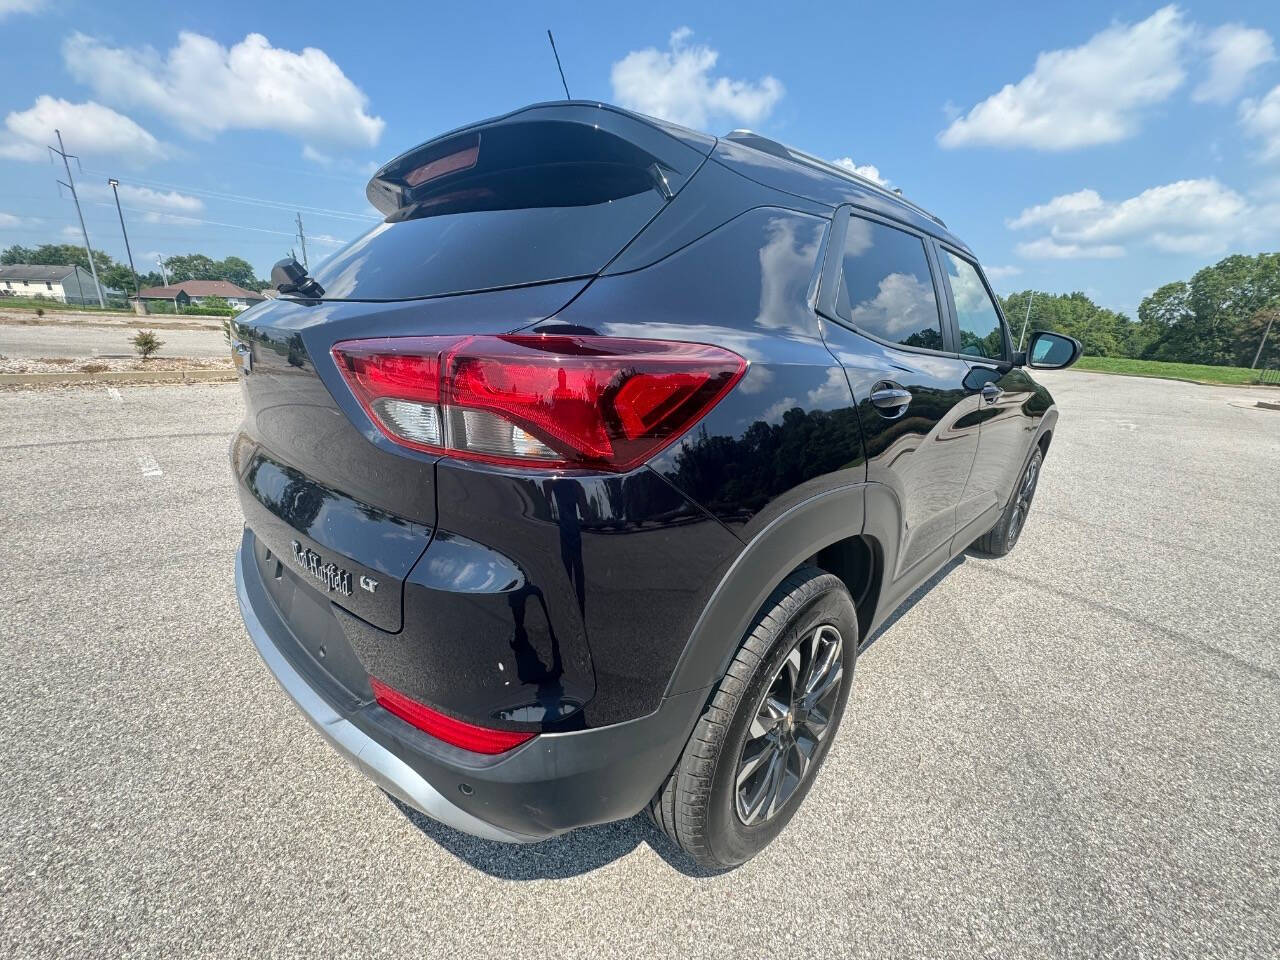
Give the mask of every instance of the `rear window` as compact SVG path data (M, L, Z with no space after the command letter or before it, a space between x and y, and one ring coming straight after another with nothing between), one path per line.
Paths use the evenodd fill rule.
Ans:
M663 206L662 163L636 144L588 124L561 122L506 123L460 135L407 159L391 185L400 203L385 221L320 265L313 274L328 299L387 300L416 298L594 275L630 241Z

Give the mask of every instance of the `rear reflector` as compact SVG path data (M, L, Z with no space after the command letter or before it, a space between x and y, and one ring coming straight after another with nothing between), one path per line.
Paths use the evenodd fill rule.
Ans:
M503 753L532 739L536 734L532 732L517 732L491 729L475 725L446 716L413 699L374 677L369 677L377 704L411 725L440 740L468 751L488 755Z
M706 415L740 379L748 365L741 357L720 347L679 342L586 336L509 335L505 336L388 338L339 342L332 349L334 359L352 391L380 431L395 442L419 450L494 463L552 469L579 468L625 472L652 458Z

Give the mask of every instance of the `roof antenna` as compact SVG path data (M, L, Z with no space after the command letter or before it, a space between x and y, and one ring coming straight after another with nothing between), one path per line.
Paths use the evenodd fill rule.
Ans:
M556 48L554 38L550 29L548 29L547 33L555 58L565 92L566 100L571 100L571 98L564 75L563 69Z

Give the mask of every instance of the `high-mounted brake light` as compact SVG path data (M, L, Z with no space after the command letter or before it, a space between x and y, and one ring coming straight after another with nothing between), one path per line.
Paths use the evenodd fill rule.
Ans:
M552 469L579 468L625 472L653 457L707 414L741 378L748 364L738 355L719 347L681 342L564 335L508 335L504 336L388 338L339 342L331 350L338 367L367 414L389 439L414 449L495 463Z
M494 755L508 751L532 739L536 733L498 730L475 725L441 714L374 677L369 677L377 704L411 725L447 743L475 753Z

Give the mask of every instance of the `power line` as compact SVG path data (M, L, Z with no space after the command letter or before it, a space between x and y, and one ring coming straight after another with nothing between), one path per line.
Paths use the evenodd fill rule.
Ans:
M162 216L174 217L173 222L179 224L185 222L196 224L218 226L236 230L249 231L296 238L297 234L292 232L225 222L193 217L183 214L175 214L162 211L151 210L126 206L122 208L134 213L151 214ZM345 241L326 238L319 238L313 237L313 242L340 244ZM89 201L92 205L109 207L113 204L103 201Z
M97 297L101 308L106 309L101 285L98 279L92 251L69 165L69 158L73 156L66 154L60 130L54 129L58 140L58 148L48 147L50 151L63 159L68 181L62 185L69 188L74 201L84 240L91 274L95 285ZM79 290L79 281L76 286Z
M383 218L374 214L366 214L300 204L295 202L270 199L210 190L191 186L139 178L120 182L146 187L181 191L202 197L278 209L301 211L314 215L357 221L378 221ZM91 173L100 172L84 168ZM103 176L110 176L104 172Z

